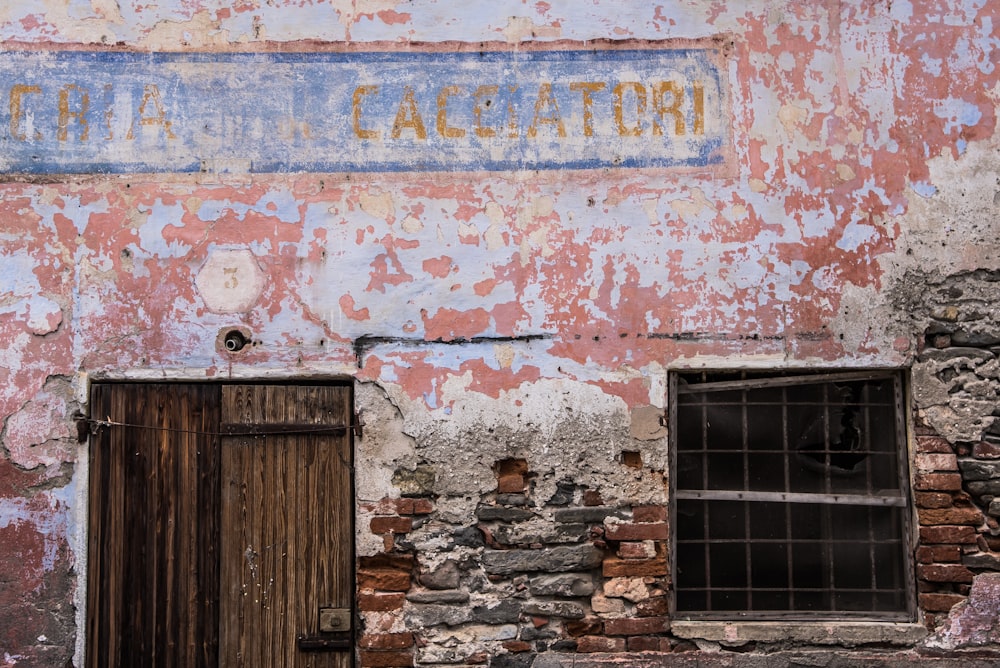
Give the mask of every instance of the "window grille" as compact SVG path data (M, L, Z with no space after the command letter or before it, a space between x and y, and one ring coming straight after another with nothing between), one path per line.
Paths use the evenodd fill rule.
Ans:
M673 375L674 519L675 614L692 619L854 617L897 620L912 619L915 611L909 550L909 512L902 377L896 372L871 371L828 374L775 375L704 372Z

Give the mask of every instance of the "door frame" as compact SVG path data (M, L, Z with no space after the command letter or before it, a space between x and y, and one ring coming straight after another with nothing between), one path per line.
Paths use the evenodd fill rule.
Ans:
M357 403L356 378L345 374L310 374L306 376L279 373L264 375L233 370L224 380L211 377L218 369L214 367L190 367L181 374L165 377L161 372L151 369L112 370L94 374L79 370L76 375L76 394L83 411L77 416L78 442L73 516L77 527L72 542L76 560L76 589L74 595L76 633L73 657L73 666L86 666L89 638L87 626L90 618L89 601L90 575L89 555L91 531L91 481L90 458L93 441L90 437L93 430L104 418L92 415L93 406L91 398L94 385L138 383L145 384L194 384L217 385L253 384L266 385L343 385L350 392L351 420L348 450L350 455L349 478L351 504L350 523L350 549L351 555L349 581L353 585L351 599L353 647L349 650L351 666L356 666L360 629L357 624L357 500L355 466L357 451L356 437L360 437L361 427Z

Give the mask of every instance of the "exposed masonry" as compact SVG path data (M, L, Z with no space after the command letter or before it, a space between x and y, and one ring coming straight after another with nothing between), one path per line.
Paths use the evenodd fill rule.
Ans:
M780 641L693 642L672 633L669 613L669 530L666 505L641 495L607 504L585 474L546 472L557 481L539 494L538 477L523 457L494 460L495 488L477 501L471 517L439 512L452 506L468 507L470 498L436 494L436 470L447 464L425 462L398 470L392 481L400 494L359 508L368 523L359 529L378 537L384 550L359 560L359 605L364 629L360 640L362 665L397 666L444 664L546 665L547 657L575 653L587 665L601 665L598 655L693 652L710 647L739 656L749 664L780 665L790 651L808 651L809 644ZM914 419L913 494L918 522L915 561L922 621L931 633L905 661L944 661L942 652L974 651L979 660L1000 648L994 603L1000 586L1000 415L998 407L1000 335L990 333L995 321L984 297L992 288L993 276L981 274L946 278L924 297L928 306L911 305L913 320L922 322L912 376ZM646 468L641 452L622 450L615 465L623 470ZM833 644L813 647L829 653L859 644L847 631ZM870 661L855 653L850 661Z
M557 481L554 494L539 498L532 483L533 475L524 459L507 459L495 462L496 490L480 500L468 525L440 523L435 509L448 506L449 499L432 496L426 486L430 474L425 467L397 476L397 483L413 494L364 506L361 511L372 514L368 529L385 540L386 552L359 560L359 605L366 627L360 641L362 664L376 666L405 666L417 664L486 664L501 666L528 666L539 652L570 652L679 651L694 649L694 644L669 637L666 506L660 505L608 506L597 492L574 483L570 477ZM384 613L399 615L409 630L385 633L378 627ZM438 545L435 555L422 555L415 543L426 543L432 530ZM638 453L628 452L621 465L642 467Z
M929 628L935 627L956 604L963 603L976 577L1000 571L1000 402L1000 383L998 305L993 297L999 277L993 272L978 271L949 276L909 276L928 288L922 294L908 293L914 322L924 325L923 347L912 369L914 402L917 410L914 492L920 526L920 545L916 554L920 604ZM954 648L968 644L971 631L957 632L956 638L932 638L931 644ZM994 645L1000 638L995 628L988 636Z

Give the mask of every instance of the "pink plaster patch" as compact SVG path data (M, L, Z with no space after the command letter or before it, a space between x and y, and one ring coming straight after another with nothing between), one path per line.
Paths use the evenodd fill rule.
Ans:
M388 25L397 24L405 24L410 22L412 18L412 15L408 13L397 12L390 9L386 9L377 13L378 18L384 23Z
M473 287L476 295L482 297L489 295L498 283L495 279L487 279L482 281L475 283Z
M446 308L442 308L437 310L433 316L424 315L425 337L429 340L438 340L449 341L464 338L470 338L481 334L488 329L490 322L490 314L484 309L475 309L468 311L462 311Z
M355 309L355 301L351 295L346 294L340 297L339 304L341 309L348 318L358 321L366 321L370 319L369 309L367 307L360 309Z
M451 258L447 256L443 256L439 258L430 258L423 261L423 270L427 273L436 278L444 278L452 272L453 263Z
M64 397L48 391L43 391L34 399L26 403L22 409L9 417L6 423L5 444L14 463L26 469L33 469L39 466L49 466L74 460L75 442L71 439L67 417L69 410Z

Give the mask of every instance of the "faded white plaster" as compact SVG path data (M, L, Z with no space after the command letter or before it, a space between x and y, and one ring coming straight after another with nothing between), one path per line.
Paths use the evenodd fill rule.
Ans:
M265 284L265 277L252 252L246 249L222 250L213 250L195 278L199 293L210 311L223 314L244 312L250 309L258 300Z

